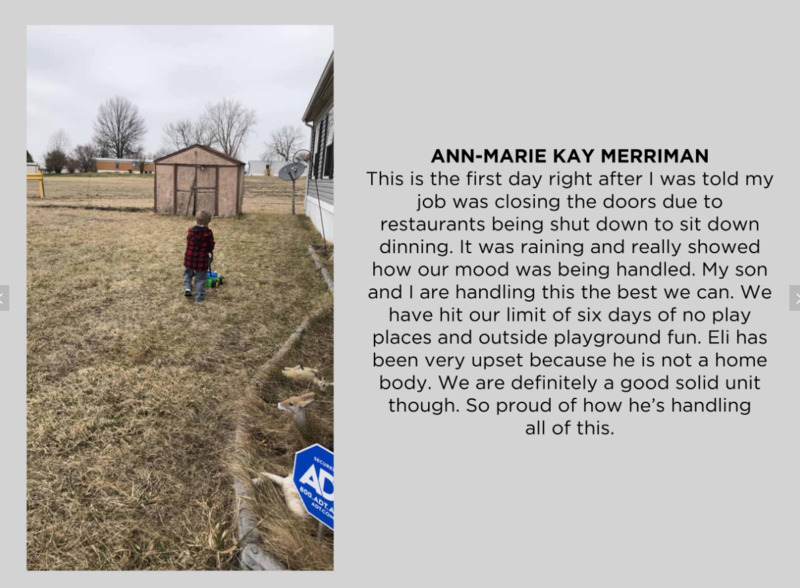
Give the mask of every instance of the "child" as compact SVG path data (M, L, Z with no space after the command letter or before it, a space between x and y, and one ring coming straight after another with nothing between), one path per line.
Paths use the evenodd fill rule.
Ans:
M195 281L195 303L203 302L205 295L205 285L209 263L209 255L214 249L215 244L212 231L207 226L211 220L211 213L201 209L196 216L197 224L188 230L186 250L184 260L185 269L183 274L184 288L184 295L190 298L192 294L192 277Z

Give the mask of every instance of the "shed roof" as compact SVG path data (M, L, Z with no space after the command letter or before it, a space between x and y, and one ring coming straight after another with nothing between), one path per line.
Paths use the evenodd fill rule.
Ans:
M200 148L214 155L241 166L245 166L245 163L239 160L229 156L217 150L207 146L198 144L194 144L187 147L161 157L155 160L154 163L158 163L166 159L195 148Z
M302 119L304 123L315 120L320 112L330 100L333 96L334 60L334 54L332 52L314 91Z

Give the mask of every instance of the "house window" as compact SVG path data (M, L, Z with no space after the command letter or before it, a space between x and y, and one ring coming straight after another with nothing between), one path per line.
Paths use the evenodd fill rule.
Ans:
M322 147L324 143L325 126L326 118L321 118L316 125L316 132L314 150L314 178L322 178L322 164L324 157L324 153Z
M312 169L312 174L314 178L333 178L333 108L326 115L317 122L314 140L314 157Z
M334 160L333 155L334 148L333 147L334 127L333 122L333 108L328 113L326 129L326 138L324 162L323 177L333 179L333 164Z

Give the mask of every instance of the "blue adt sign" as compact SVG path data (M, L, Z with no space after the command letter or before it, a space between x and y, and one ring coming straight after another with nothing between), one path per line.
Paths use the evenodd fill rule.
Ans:
M330 528L334 530L334 454L319 444L315 444L296 453L293 475L293 480L308 513Z

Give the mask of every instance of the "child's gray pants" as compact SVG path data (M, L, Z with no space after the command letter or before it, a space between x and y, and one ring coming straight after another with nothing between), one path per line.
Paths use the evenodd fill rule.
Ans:
M185 290L192 290L192 278L195 277L195 302L200 302L204 300L205 296L205 287L207 276L207 270L197 270L186 267L185 266L183 275L184 287Z

